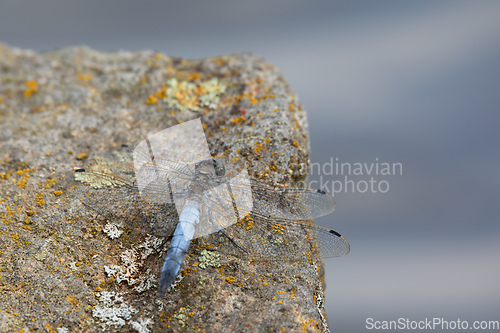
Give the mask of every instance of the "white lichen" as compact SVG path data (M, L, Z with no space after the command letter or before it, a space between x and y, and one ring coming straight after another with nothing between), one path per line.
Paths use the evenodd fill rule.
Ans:
M160 247L163 243L163 239L161 238L155 237L149 234L145 241L141 244L137 246L137 249L144 249L143 253L142 254L142 260L144 260L148 257Z
M120 226L114 223L109 223L104 226L103 231L109 238L114 239L118 238L123 234L123 230L119 229Z
M139 281L139 285L133 288L136 291L140 293L144 291L148 290L157 285L156 280L157 280L155 275L151 274L151 270L149 269L148 268L145 275L140 276L137 280Z
M138 267L137 258L137 254L135 250L133 249L128 249L123 252L120 257L121 257L122 262L126 269L131 274L135 273L137 271Z
M153 322L150 318L142 319L144 318L139 318L137 322L135 321L130 321L131 326L140 333L148 333L151 331L146 327Z
M125 250L120 256L121 261L121 265L105 265L104 269L107 276L112 276L119 283L125 281L130 286L134 286L134 290L138 292L143 292L157 286L157 280L156 276L152 274L149 268L144 275L139 273L144 265L144 261L153 253L155 248L161 245L163 239L149 236L142 244L136 246L132 249Z
M139 311L137 310L123 301L123 298L118 293L114 292L103 291L96 294L100 303L94 307L91 314L102 323L102 327L106 328L109 326L124 326L133 317L131 316Z
M118 283L129 280L128 279L128 278L125 274L125 273L124 269L120 266L115 265L107 266L105 264L104 269L108 277L111 276L115 278Z
M184 278L185 277L181 274L179 274L174 280L170 286L168 287L167 292L167 293L175 289Z

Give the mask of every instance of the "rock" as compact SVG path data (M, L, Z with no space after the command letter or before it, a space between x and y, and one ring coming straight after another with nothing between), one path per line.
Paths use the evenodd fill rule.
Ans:
M133 146L150 134L185 121L201 117L212 154L244 158L251 177L274 184L292 185L303 178L301 166L307 165L309 149L306 114L279 72L267 62L250 54L226 55L198 60L179 59L150 51L103 53L82 46L42 53L19 49L0 44L0 210L1 222L0 277L0 331L28 330L91 331L111 330L174 331L181 329L219 332L226 331L328 331L323 304L322 261L314 254L292 264L278 261L255 262L247 258L219 255L217 264L199 267L202 248L194 243L182 267L180 277L162 303L154 301L162 263L162 239L130 230L122 234L117 228L110 238L105 231L108 222L91 212L83 212L67 194L64 176L75 167L81 167L88 156L124 144Z

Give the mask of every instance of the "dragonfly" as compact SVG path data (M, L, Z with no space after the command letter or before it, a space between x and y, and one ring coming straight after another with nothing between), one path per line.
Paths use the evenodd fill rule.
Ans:
M322 258L346 255L350 250L348 241L336 231L313 224L311 220L332 213L336 207L333 197L322 190L272 185L252 179L248 175L244 161L210 156L200 120L185 123L177 131L165 130L144 140L133 150L126 146L119 147L93 159L85 167L76 169L72 173L73 193L83 204L108 219L153 235L168 237L170 244L165 257L158 289L158 297L162 299L177 275L194 239L202 239L217 250L232 252L266 260L298 260L304 257L306 252L317 246Z

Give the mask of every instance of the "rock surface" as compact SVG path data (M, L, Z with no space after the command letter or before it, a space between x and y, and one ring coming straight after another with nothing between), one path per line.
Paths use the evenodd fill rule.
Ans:
M212 155L237 156L245 160L251 177L272 183L292 185L303 177L301 166L308 163L308 132L305 112L278 71L265 61L249 54L240 54L193 60L180 59L153 52L129 52L101 53L83 46L43 53L19 49L0 44L0 288L0 331L102 331L186 331L227 332L328 331L323 304L322 262L315 255L290 265L276 260L258 264L250 259L220 255L197 246L192 247L181 269L182 278L167 294L163 303L155 300L162 262L162 239L118 228L94 214L84 214L66 194L64 175L75 167L80 167L92 155L123 144L133 146L150 134L182 122L201 117Z

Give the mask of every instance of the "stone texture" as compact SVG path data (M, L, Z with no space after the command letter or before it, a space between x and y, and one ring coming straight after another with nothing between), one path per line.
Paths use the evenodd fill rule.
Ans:
M305 112L276 68L261 59L249 54L226 55L198 60L179 59L153 52L129 52L101 53L83 46L43 53L13 48L0 44L0 287L0 331L83 331L158 331L254 332L277 331L328 331L323 305L322 261L315 256L291 264L273 260L265 262L204 252L202 244L192 247L181 269L182 278L168 293L163 303L155 301L156 289L162 263L161 239L128 230L122 234L108 221L76 208L65 187L64 175L75 167L80 167L89 157L122 144L135 145L149 134L185 121L201 117L212 154L239 157L246 161L250 176L271 183L292 185L303 177L301 166L308 163L308 130Z

